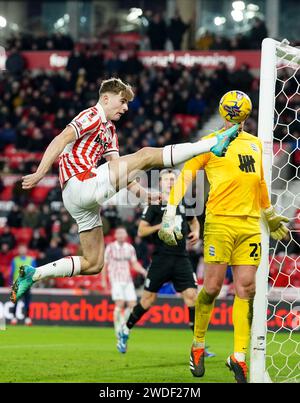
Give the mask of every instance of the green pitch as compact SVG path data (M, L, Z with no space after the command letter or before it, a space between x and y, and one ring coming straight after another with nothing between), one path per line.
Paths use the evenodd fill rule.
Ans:
M120 382L190 382L194 383L209 382L234 382L232 374L225 366L225 361L232 348L232 331L210 331L207 340L211 350L216 353L216 357L206 359L206 375L201 379L192 377L189 368L189 357L192 334L189 330L165 330L136 328L131 334L128 346L128 352L122 356L116 349L116 341L113 328L104 328L37 326L29 327L19 326L13 327L9 326L6 331L0 331L0 353L1 361L0 382L95 382L99 383Z

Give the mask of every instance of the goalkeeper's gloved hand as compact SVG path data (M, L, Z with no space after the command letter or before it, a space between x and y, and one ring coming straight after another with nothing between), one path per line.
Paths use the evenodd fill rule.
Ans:
M170 246L174 246L178 245L176 239L180 241L183 237L179 227L175 224L176 218L176 214L168 214L167 216L167 211L165 211L162 221L161 228L158 232L158 237L165 243Z
M272 206L266 209L263 209L264 216L267 222L270 232L271 237L276 240L281 240L286 236L289 231L284 222L288 224L289 220L287 217L283 216L277 214L274 207Z

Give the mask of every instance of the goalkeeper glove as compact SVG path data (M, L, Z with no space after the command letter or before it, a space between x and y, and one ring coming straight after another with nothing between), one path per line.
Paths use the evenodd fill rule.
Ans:
M158 233L158 237L165 243L170 246L174 246L178 245L176 239L180 241L183 237L179 227L175 224L176 218L176 213L174 214L168 214L167 216L167 211L165 211L162 221L161 228Z
M263 210L264 216L267 222L270 232L271 237L276 240L281 240L286 236L289 231L285 224L282 222L288 223L289 219L285 216L277 215L275 208L272 206L268 208Z

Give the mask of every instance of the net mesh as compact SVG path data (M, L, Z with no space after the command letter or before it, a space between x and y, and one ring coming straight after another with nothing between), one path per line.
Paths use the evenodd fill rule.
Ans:
M267 346L266 368L273 382L300 382L300 259L299 255L300 247L300 184L299 175L300 151L299 147L300 139L300 49L280 45L277 49L276 84L275 97L273 159L271 192L272 202L278 212L290 218L289 228L291 234L282 241L270 241L270 263L268 299Z

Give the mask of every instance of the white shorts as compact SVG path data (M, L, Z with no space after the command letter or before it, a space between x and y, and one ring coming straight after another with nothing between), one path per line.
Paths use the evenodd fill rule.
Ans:
M111 286L112 301L120 300L127 301L135 301L138 299L137 298L133 282L114 282Z
M91 171L91 172L96 174L96 176L81 181L75 176L74 176L68 180L62 193L63 202L65 207L77 223L79 232L89 230L102 225L102 221L100 215L100 207L104 202L112 197L116 192L114 188L110 183L108 162L98 168Z

